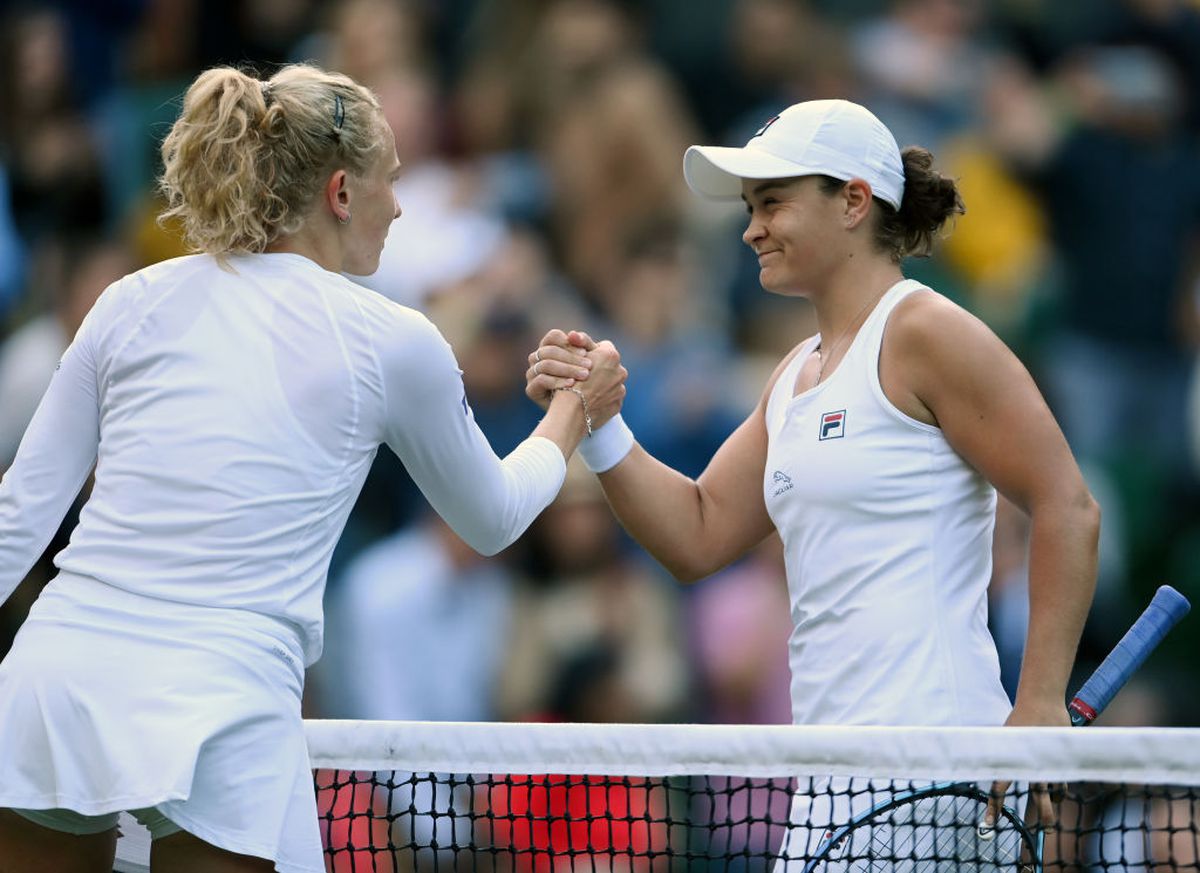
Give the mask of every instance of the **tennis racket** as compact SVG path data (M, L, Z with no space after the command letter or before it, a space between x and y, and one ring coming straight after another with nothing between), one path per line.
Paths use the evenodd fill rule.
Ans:
M936 784L897 793L832 831L804 868L804 873L835 870L851 873L878 873L883 870L928 873L942 869L988 873L1001 870L1042 873L1043 831L1039 828L1029 829L1013 809L1004 805L991 828L982 825L989 800L988 793L973 783L956 782ZM1085 726L1094 720L1170 630L1191 609L1187 598L1166 584L1160 587L1149 605L1067 706L1074 726Z

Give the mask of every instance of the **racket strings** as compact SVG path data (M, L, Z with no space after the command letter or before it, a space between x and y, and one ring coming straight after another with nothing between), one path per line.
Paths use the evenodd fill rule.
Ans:
M935 796L900 805L863 822L845 837L837 860L832 856L826 870L845 869L854 873L936 873L943 870L964 873L1021 869L1024 838L1005 816L989 831L981 831L980 825L987 803L973 798L950 796Z

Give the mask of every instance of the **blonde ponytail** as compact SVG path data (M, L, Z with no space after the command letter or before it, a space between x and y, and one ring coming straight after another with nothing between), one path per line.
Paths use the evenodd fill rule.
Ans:
M198 76L185 94L182 112L162 144L163 172L159 185L168 203L159 220L179 219L188 245L199 251L215 254L261 252L275 239L298 231L307 210L331 172L341 167L354 174L365 174L383 146L384 121L376 96L346 76L307 65L290 65L265 82L228 66L208 70Z

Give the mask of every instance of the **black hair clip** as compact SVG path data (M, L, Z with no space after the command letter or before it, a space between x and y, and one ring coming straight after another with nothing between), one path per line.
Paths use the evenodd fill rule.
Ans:
M339 131L342 129L345 118L345 113L343 101L341 95L335 93L335 99L334 116L333 120L335 130Z

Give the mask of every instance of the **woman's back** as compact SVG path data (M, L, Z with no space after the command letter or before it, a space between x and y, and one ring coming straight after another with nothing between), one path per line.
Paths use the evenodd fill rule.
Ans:
M375 340L382 327L425 321L294 254L230 257L228 270L206 255L177 259L133 274L108 290L76 342L94 360L101 438L95 485L70 545L57 560L63 569L154 598L254 610L294 622L308 636L319 631L321 597L329 556L382 437L383 391Z

